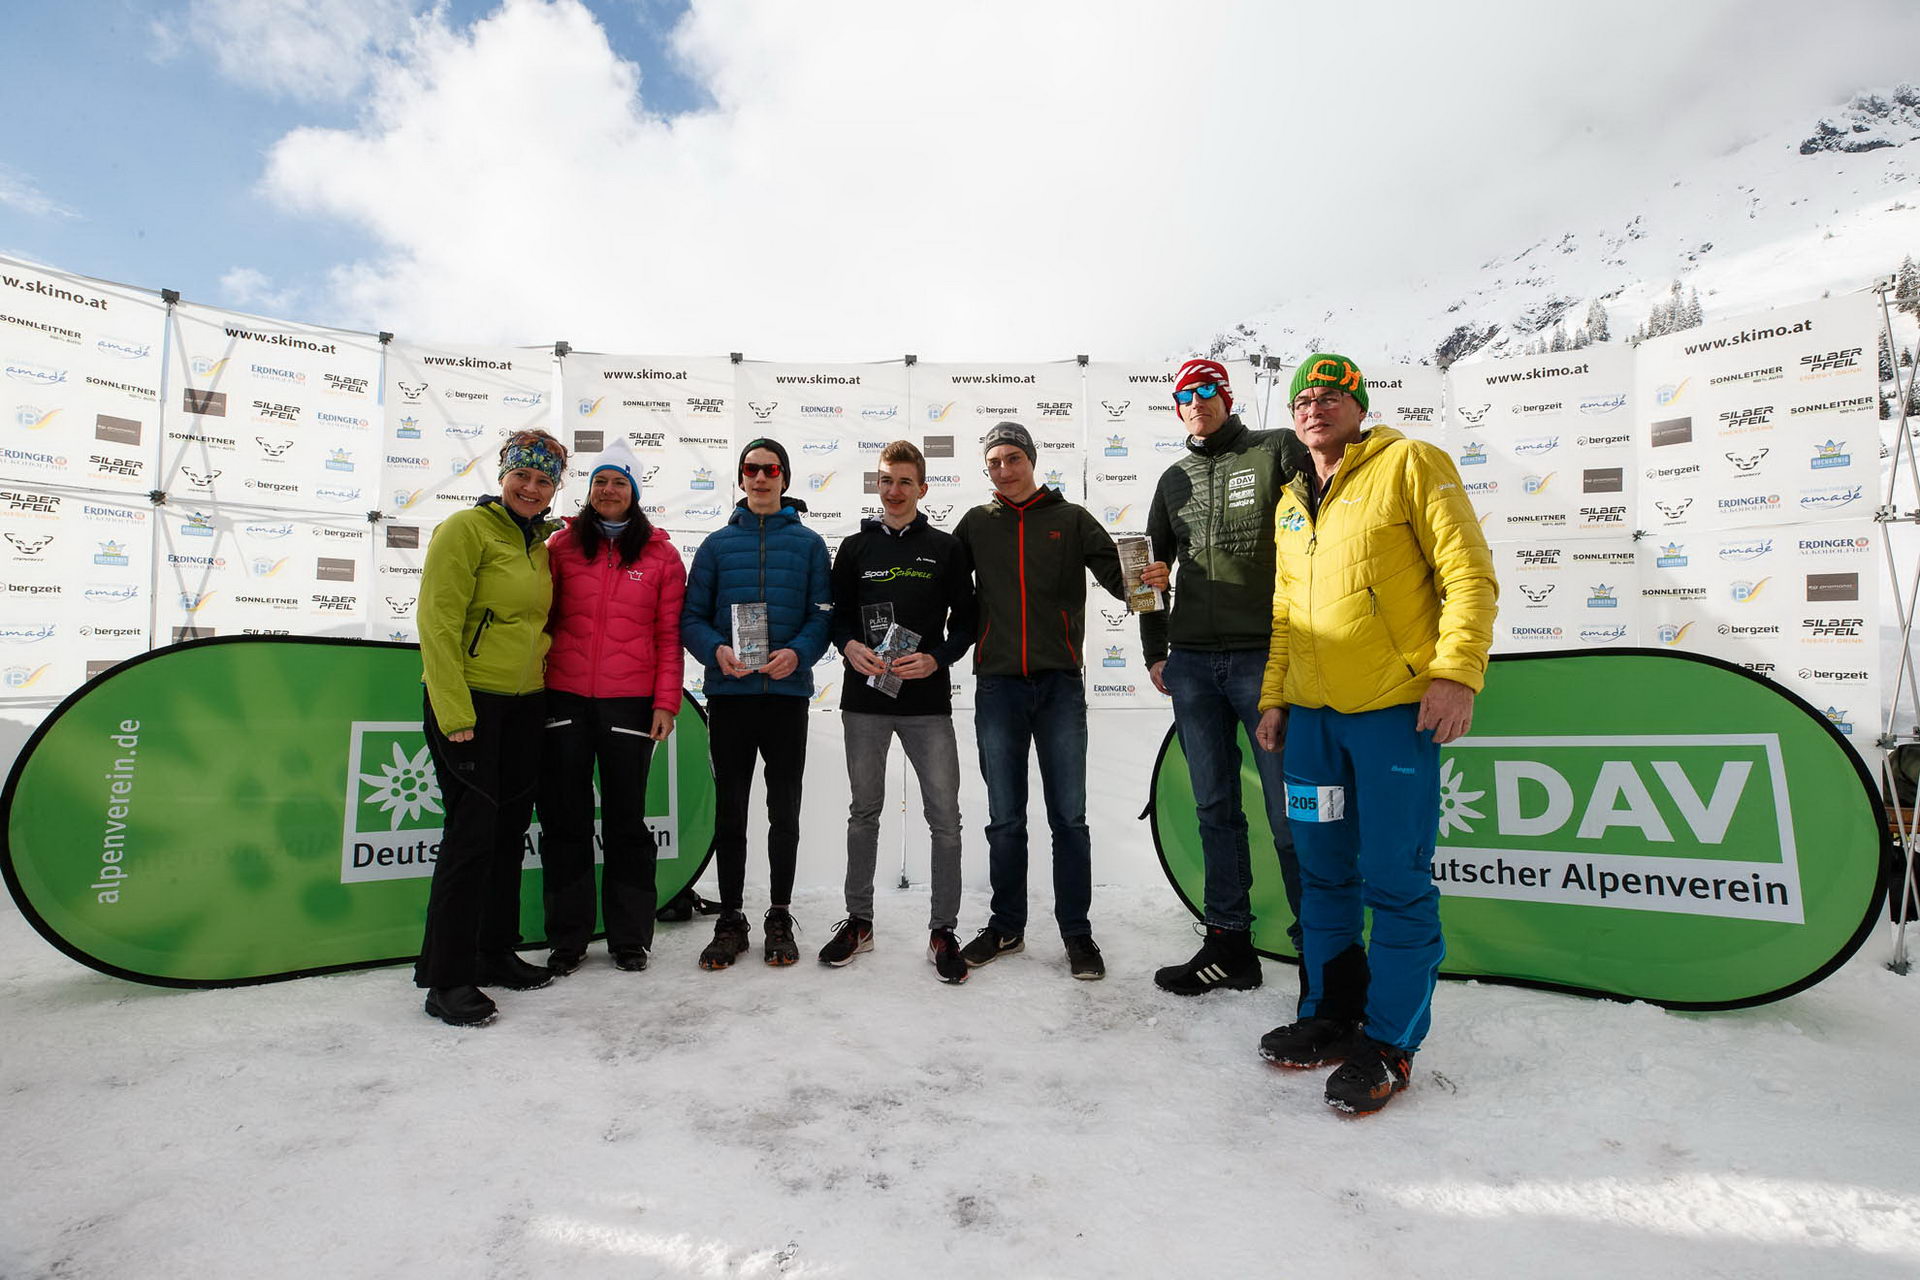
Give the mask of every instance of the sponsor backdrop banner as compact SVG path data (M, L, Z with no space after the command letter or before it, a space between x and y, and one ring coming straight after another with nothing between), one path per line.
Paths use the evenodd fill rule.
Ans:
M0 257L0 390L6 425L0 437L0 481L79 487L105 492L146 495L155 485L165 309L155 295Z
M714 488L708 499L728 514L741 495L734 468L741 446L759 436L775 438L786 448L794 473L789 492L808 504L808 524L822 534L833 551L844 537L856 531L863 512L877 512L872 483L880 450L893 439L910 438L926 447L908 423L909 367L903 360L860 364L795 364L745 360L737 366L732 438L712 477Z
M123 664L54 711L16 761L4 794L6 884L26 917L53 944L80 962L121 977L174 986L235 985L395 962L416 955L431 871L442 833L440 797L421 727L418 648L356 641L222 639L155 651ZM659 845L658 893L663 901L698 878L712 836L712 791L703 718L689 703L650 772L646 813ZM521 917L539 920L538 825L529 838Z
M0 484L0 566L4 566L4 614L0 616L0 699L55 699L108 667L147 649L151 624L150 593L153 558L153 510L142 497L137 505L117 495Z
M564 417L573 454L572 475L581 482L563 508L574 510L585 498L584 482L603 449L622 437L636 454L643 509L656 526L669 530L678 545L696 546L702 535L724 523L730 488L721 487L731 470L734 370L727 358L634 356L571 352L561 359Z
M1650 1000L1673 1007L1726 1008L1775 1000L1818 981L1850 957L1874 923L1887 865L1884 813L1866 773L1822 714L1749 673L1717 660L1644 651L1496 659L1470 735L1443 750L1439 841L1433 867L1447 938L1445 973ZM1157 848L1175 888L1198 916L1204 875L1187 769L1171 732L1154 773L1152 812ZM1292 955L1285 932L1291 920L1274 859L1255 857L1255 943L1270 955ZM1248 805L1249 835L1255 849L1272 847L1263 812ZM1249 759L1241 782L1251 796L1260 785ZM1674 706L1687 707L1685 726L1675 726Z

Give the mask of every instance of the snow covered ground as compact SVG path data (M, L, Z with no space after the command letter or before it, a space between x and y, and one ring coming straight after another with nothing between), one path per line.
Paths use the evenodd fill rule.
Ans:
M0 1118L8 1151L0 1187L0 1276L815 1277L1224 1275L1909 1277L1920 1273L1920 1131L1910 1090L1920 1050L1920 978L1889 974L1884 930L1842 971L1814 990L1764 1008L1704 1016L1493 986L1445 983L1412 1089L1373 1119L1341 1119L1320 1102L1321 1072L1283 1073L1256 1058L1257 1036L1286 1017L1295 971L1269 962L1266 989L1183 1000L1155 990L1149 974L1196 945L1169 889L1133 884L1097 889L1094 921L1111 969L1105 983L1073 982L1048 931L955 989L938 984L922 955L925 890L881 891L878 949L845 969L769 970L755 958L725 974L695 968L708 925L662 925L654 968L637 976L612 970L598 946L580 972L538 993L501 993L498 1023L461 1032L428 1019L401 968L236 990L185 992L135 986L81 968L45 944L10 906L0 908ZM812 888L795 908L814 948L839 914L837 893ZM962 915L968 932L985 918L985 898L970 891Z

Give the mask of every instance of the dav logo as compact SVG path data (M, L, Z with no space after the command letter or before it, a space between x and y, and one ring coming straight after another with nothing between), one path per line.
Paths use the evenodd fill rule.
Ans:
M1591 588L1590 594L1586 602L1588 608L1616 608L1619 604L1614 587L1606 584L1598 584Z
M695 491L706 490L713 490L716 486L711 468L702 467L696 469L690 478L688 488Z
M1103 456L1114 457L1127 457L1129 452L1125 437L1117 435L1107 437L1103 452Z
M1757 582L1737 581L1731 583L1729 589L1731 598L1738 603L1747 603L1758 597L1770 578L1763 578Z
M1850 466L1851 461L1850 454L1843 452L1844 446L1839 442L1829 440L1815 445L1816 452L1810 463L1811 469L1826 469Z
M1126 665L1122 646L1107 646L1105 650L1102 665L1107 668L1118 668Z

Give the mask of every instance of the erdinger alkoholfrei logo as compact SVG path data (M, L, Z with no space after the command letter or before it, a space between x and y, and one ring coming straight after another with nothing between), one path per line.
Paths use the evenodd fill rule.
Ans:
M1775 734L1464 738L1454 743L1441 773L1442 809L1432 876L1446 894L1793 923L1804 920L1795 838L1781 746Z

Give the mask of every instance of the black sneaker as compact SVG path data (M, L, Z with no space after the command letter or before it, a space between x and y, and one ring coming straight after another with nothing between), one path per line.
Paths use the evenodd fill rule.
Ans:
M1311 1017L1273 1029L1260 1040L1260 1053L1263 1058L1280 1066L1291 1068L1312 1068L1330 1065L1344 1061L1368 1043L1357 1022L1335 1018Z
M720 970L731 966L749 947L750 926L744 914L738 911L722 913L716 924L714 936L699 957L700 968L707 970Z
M820 962L835 967L842 967L851 963L856 954L873 951L873 933L871 921L851 916L835 925L836 932L818 954Z
M952 928L931 930L928 952L928 961L933 964L940 979L949 984L961 984L967 980L970 969Z
M498 987L516 991L528 991L542 988L550 984L556 975L550 968L525 962L517 953L509 952L483 960L481 975L476 985Z
M1063 939L1065 946L1072 976L1080 980L1099 980L1105 977L1105 965L1098 946L1089 935L1079 935Z
M974 939L963 947L961 955L970 967L982 966L1003 955L1021 952L1024 948L1023 936L1019 935L1004 935L989 926L980 930Z
M577 970L584 961L585 951L578 949L556 948L550 954L547 961L547 968L556 977L568 975Z
M1367 1039L1328 1078L1325 1089L1325 1100L1330 1107L1351 1115L1371 1114L1383 1108L1394 1094L1408 1087L1412 1055L1399 1048Z
M764 938L764 958L768 965L778 967L790 966L798 962L799 954L794 934L796 925L790 912L784 908L773 908L766 913L763 924Z
M612 953L612 960L615 967L623 971L638 972L646 970L650 960L650 954L645 947L619 948Z
M1186 963L1159 969L1153 977L1156 985L1176 995L1193 996L1219 989L1247 990L1260 987L1263 979L1261 964L1248 931L1223 929L1215 926L1201 926L1205 940L1199 951Z
M425 996L424 1009L427 1014L454 1026L483 1026L493 1021L497 1014L497 1006L477 986L431 987Z

